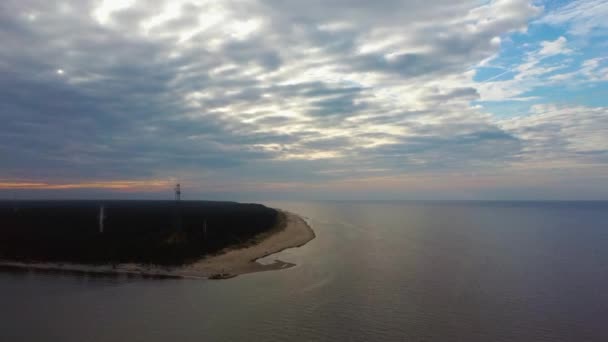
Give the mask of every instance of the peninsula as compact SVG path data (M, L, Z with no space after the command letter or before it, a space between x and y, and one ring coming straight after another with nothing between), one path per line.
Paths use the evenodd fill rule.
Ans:
M12 202L5 201L0 203L0 267L105 274L118 274L157 277L201 278L221 279L247 273L288 268L295 265L277 260L270 264L260 264L257 260L285 249L303 245L314 238L315 234L305 220L295 214L257 204L244 204L231 202L183 201L178 205L171 201L35 201Z

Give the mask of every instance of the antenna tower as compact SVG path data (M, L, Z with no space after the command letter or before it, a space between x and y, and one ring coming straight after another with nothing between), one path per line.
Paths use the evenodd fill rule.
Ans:
M175 199L176 201L180 201L181 199L181 190L179 182L175 187Z
M179 183L177 183L174 190L175 190L175 198L174 219L174 229L177 231L181 231L182 227L181 220L180 206L181 194L181 188Z

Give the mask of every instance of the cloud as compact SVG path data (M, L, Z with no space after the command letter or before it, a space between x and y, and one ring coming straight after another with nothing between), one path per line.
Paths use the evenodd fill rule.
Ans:
M479 91L481 95L481 99L485 101L502 101L506 100L525 101L533 99L533 97L527 97L522 95L536 88L544 85L547 80L555 82L565 81L571 77L567 76L558 76L556 73L570 66L572 61L563 59L566 56L573 53L573 50L567 47L568 41L565 37L561 36L554 40L541 41L536 49L525 54L522 62L508 69L505 73L513 74L512 79L502 80L497 80L494 78L487 80L479 86ZM550 57L559 58L558 61L546 62Z
M500 126L524 142L524 146L522 163L528 163L538 165L544 165L559 164L561 168L578 168L588 165L597 165L605 168L608 161L608 116L608 108L602 107L569 106L541 105L534 105L530 115L513 118L500 122Z
M608 3L602 0L582 0L572 2L564 6L558 8L537 21L540 23L549 24L554 26L565 25L569 26L569 32L574 35L584 35L598 29L604 30L608 28L608 24L605 19L608 15Z
M545 41L541 42L542 48L538 52L538 56L545 57L561 54L568 54L572 53L572 50L566 47L567 41L566 37L561 36L553 41Z
M551 77L562 66L543 63L545 58L570 54L566 37L542 43L516 71L522 76L508 83L492 82L480 85L472 81L475 67L499 54L504 37L527 30L527 24L541 13L541 8L529 1L410 1L310 1L304 2L229 0L130 2L8 0L0 3L0 88L0 120L0 156L3 162L0 177L6 180L50 184L112 184L124 180L181 179L206 189L233 189L237 183L251 189L272 183L316 184L342 177L393 177L406 172L434 174L502 169L525 158L535 140L519 128L533 122L504 123L472 105L470 101L516 98L544 77ZM601 73L602 61L585 67Z

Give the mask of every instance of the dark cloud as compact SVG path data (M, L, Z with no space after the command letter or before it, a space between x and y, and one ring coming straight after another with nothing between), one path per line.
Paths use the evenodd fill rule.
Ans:
M471 101L475 100L479 98L479 94L477 90L469 87L470 88L456 88L452 89L445 93L442 93L436 90L430 92L426 98L430 101L435 102L443 102L453 100L460 100Z

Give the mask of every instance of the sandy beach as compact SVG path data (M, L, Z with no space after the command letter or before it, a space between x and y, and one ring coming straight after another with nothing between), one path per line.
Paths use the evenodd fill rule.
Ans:
M8 261L0 261L0 267L23 268L38 270L123 275L134 276L183 278L228 278L247 273L283 269L295 266L296 265L278 260L270 264L260 264L257 260L289 248L300 247L316 237L314 232L304 219L293 213L281 211L281 216L275 228L268 232L259 235L250 243L244 246L226 249L216 255L212 255L188 265L173 267L139 264L93 265L67 263L31 263Z

